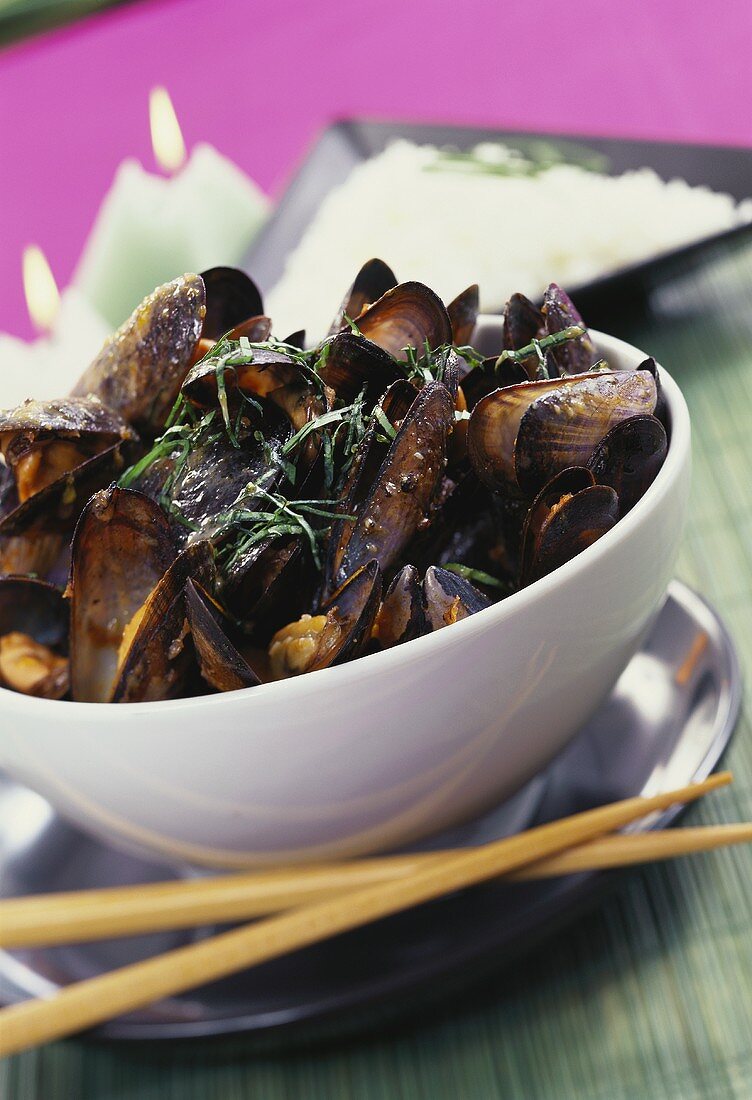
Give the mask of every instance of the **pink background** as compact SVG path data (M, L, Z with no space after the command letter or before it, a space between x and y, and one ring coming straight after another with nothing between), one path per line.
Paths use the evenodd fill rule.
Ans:
M677 0L572 0L568 3L474 0L359 0L355 3L336 0L142 0L0 53L0 330L29 334L20 282L22 246L33 241L45 248L59 282L68 281L99 203L121 158L133 153L151 168L147 107L149 89L159 82L169 87L189 145L202 138L211 141L272 192L279 189L323 124L343 114L467 122L514 127L752 145L752 78L748 59L752 51L752 2L729 0L717 5Z

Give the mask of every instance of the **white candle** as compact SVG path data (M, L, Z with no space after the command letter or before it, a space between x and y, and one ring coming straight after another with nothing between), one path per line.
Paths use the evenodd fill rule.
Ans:
M117 171L113 186L104 200L73 280L92 305L113 327L119 326L146 294L156 286L188 271L197 272L216 265L236 265L242 258L268 213L268 199L239 168L207 144L197 144L184 168L168 179L146 172L134 158L124 161Z
M60 397L68 393L98 351L110 331L110 325L94 311L82 294L74 288L68 288L62 295L58 314L49 335L30 342L0 333L0 408L11 408L30 397L44 399Z

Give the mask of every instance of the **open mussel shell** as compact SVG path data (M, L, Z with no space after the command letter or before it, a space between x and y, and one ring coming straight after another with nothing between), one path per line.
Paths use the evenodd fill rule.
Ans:
M306 335L306 329L299 329L289 334L282 342L301 351L305 349Z
M520 576L520 585L524 586L546 575L575 556L598 539L615 525L620 515L619 497L610 486L595 484L592 472L582 468L572 468L561 472L542 489L530 508L523 533Z
M27 634L39 643L65 652L67 648L68 626L69 617L68 606L61 589L39 579L23 576L0 576L0 636L15 631Z
M414 348L420 355L427 346L432 350L452 341L451 321L446 309L440 298L424 284L417 282L404 282L388 291L368 308L357 320L357 328L363 336L377 344L390 355L397 359L405 359L405 348Z
M1 577L0 582L0 686L22 693L50 699L61 699L67 694L69 686L69 673L67 657L68 621L68 605L60 589L35 578L27 577Z
M338 334L326 346L325 359L319 371L321 378L345 404L351 403L364 387L369 405L373 404L397 378L402 377L402 372L393 358L374 342L347 330Z
M0 449L16 488L16 503L23 504L55 482L63 482L66 477L100 454L120 444L135 442L135 434L123 419L96 399L71 397L50 401L28 400L14 409L0 412ZM9 487L5 487L6 511L10 498Z
M414 566L408 564L395 576L385 594L374 623L372 639L381 648L390 648L428 633L429 627L424 608L423 590L418 571Z
M585 334L579 338L567 341L548 352L547 361L556 363L560 375L574 375L587 372L591 369L595 356L595 348L589 336ZM542 310L545 320L546 333L551 335L574 325L585 326L581 316L568 295L556 283L551 283L545 292Z
M431 630L436 630L452 624L490 606L490 601L466 579L446 569L432 565L426 572L423 583L426 616Z
M124 468L129 450L125 443L116 443L84 461L72 470L63 474L27 499L9 510L0 520L0 538L8 536L35 536L39 532L65 534L71 532L84 506L95 491L105 487L118 477Z
M235 365L222 363L222 376L224 392L231 411L236 407L239 393L255 400L267 398L285 414L294 432L324 412L328 406L327 396L295 359L275 348L254 348L252 362ZM181 390L184 397L199 409L217 408L220 404L218 377L217 373L221 360L210 358L196 364L187 375ZM311 460L315 457L315 446L309 445L306 449Z
M254 349L252 362L237 365L222 363L222 379L227 396L230 402L238 390L247 396L259 398L269 397L280 389L300 381L302 374L299 364L282 350L271 347ZM181 387L182 394L195 407L203 410L219 407L219 391L217 371L220 362L217 358L211 357L194 365L185 378Z
M467 408L471 412L480 401L485 397L499 389L529 381L527 373L522 365L510 359L503 362L497 366L497 357L488 357L483 363L472 368L461 381L461 386Z
M187 614L196 658L203 679L217 691L223 692L254 686L260 683L260 679L230 639L231 622L220 606L199 583L192 578L187 579L185 591Z
M240 624L244 635L259 642L267 639L282 626L298 617L311 602L317 578L313 561L299 536L283 536L256 544L223 568L219 594L230 612Z
M82 462L82 463L18 505L15 485L6 502L10 510L0 516L0 573L32 573L40 577L65 584L70 565L70 536L86 503L96 491L105 487L118 477L126 465L130 447L129 442L119 442Z
M452 333L452 341L455 345L462 346L470 344L476 324L480 306L479 293L479 288L477 284L472 284L447 305L447 311L450 321Z
M448 435L454 420L454 402L444 384L434 382L427 385L419 392L405 416L371 486L368 494L359 508L344 550L335 582L349 576L373 558L384 572L396 561L412 537L428 519L433 498L441 483L446 459Z
M317 670L357 658L363 654L368 646L381 597L382 587L381 571L375 561L371 561L354 573L335 593L319 614L312 616L307 615L277 632L269 648L272 676L277 679Z
M18 435L25 445L24 449L38 441L57 440L80 440L82 444L99 439L110 440L134 438L134 432L123 418L96 398L84 397L66 397L54 400L39 400L29 399L13 409L0 411L0 447L5 453Z
M468 449L472 464L481 480L494 489L532 497L557 473L571 466L586 465L597 444L616 423L635 415L652 414L656 399L655 381L648 371L601 372L543 381L523 383L498 390L484 398L475 406L469 422Z
M636 416L623 421L610 430L596 447L588 463L589 468L593 473L597 482L611 486L618 494L622 515L630 510L652 483L666 458L668 443L665 428L655 416Z
M367 497L392 444L383 434L382 426L376 414L379 410L395 431L399 430L416 397L418 392L411 382L403 378L393 383L384 394L372 416L356 452L341 491L341 511L346 517L356 514ZM324 590L330 592L337 587L337 579L346 547L353 533L354 525L351 520L342 518L333 521L328 547L324 576Z
M516 293L510 297L505 306L504 313L503 348L507 350L518 350L529 345L534 338L543 334L544 326L544 317L540 310L524 294Z
M206 310L201 333L202 337L216 342L228 332L249 319L258 319L263 313L263 303L261 293L252 279L247 274L236 268L219 266L207 270L201 273L206 293Z
M161 700L180 697L184 692L192 671L194 659L185 601L186 585L191 577L204 586L210 583L213 573L213 555L208 542L201 542L188 547L177 556L149 594L129 625L128 636L121 641L116 679L110 696L113 703L126 703Z
M111 487L94 495L83 511L74 535L69 589L71 600L71 675L72 697L77 701L105 702L111 699L121 659L120 651L127 628L133 632L133 620L177 555L174 542L166 516L155 502L140 493Z
M348 328L348 320L356 320L365 309L379 299L388 291L398 285L398 280L389 266L382 260L375 258L365 262L345 296L329 330L329 335L333 335Z
M206 294L203 280L196 274L187 274L156 289L139 305L131 316L105 343L101 351L80 379L73 392L77 396L94 395L122 416L140 432L149 436L158 432L174 402L192 359L203 328L206 306Z

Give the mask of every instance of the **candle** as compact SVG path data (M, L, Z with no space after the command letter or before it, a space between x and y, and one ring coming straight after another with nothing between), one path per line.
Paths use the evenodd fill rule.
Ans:
M54 323L48 335L30 342L0 333L0 408L11 408L30 397L42 399L61 397L68 393L100 348L110 330L110 325L96 313L81 293L74 288L68 288L62 295Z
M199 271L217 265L234 265L240 261L267 215L268 199L240 169L208 144L197 144L184 167L179 167L185 154L179 127L166 90L156 88L150 99L151 130L156 160L167 170L176 171L172 178L149 173L133 158L121 163L110 191L104 199L73 281L95 310L116 328L151 289L187 271Z

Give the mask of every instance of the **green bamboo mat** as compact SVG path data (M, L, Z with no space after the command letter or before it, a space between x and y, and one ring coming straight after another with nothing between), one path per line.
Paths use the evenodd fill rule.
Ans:
M480 990L470 990L422 1020L413 1020L385 1034L288 1050L244 1040L161 1047L100 1045L71 1041L13 1058L0 1067L0 1099L9 1100L277 1100L365 1098L369 1100L720 1100L752 1097L752 848L701 856L632 873L600 907ZM678 574L710 599L727 619L747 672L752 667L752 247L752 241L709 251L703 264L672 272L654 289L649 307L623 315L618 333L656 354L682 384L693 414L695 459L693 501ZM690 812L694 824L752 818L752 718L748 701L727 762L736 772L735 787Z

